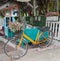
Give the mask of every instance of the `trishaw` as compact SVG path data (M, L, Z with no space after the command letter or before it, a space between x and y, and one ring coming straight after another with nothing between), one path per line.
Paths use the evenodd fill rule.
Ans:
M22 57L25 56L28 50L28 45L29 43L32 43L33 45L37 45L41 47L48 47L52 43L52 40L53 40L53 32L51 30L50 31L48 27L36 27L36 26L34 26L27 24L25 26L23 26L24 24L20 23L21 24L21 26L19 31L15 31L15 36L14 37L12 37L12 39L10 41L9 40L6 43L4 47L4 50L6 54L8 57L11 57L12 56L14 59L17 59ZM11 49L8 48L10 47L9 44L11 42L15 46L14 48L11 47L12 48L12 52L9 53L9 52ZM15 30L16 28L14 29ZM16 26L15 26L16 27Z

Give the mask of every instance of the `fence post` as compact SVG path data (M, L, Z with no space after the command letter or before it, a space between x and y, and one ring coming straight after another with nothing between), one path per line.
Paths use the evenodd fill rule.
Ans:
M60 23L59 21L59 25L58 36L59 41L60 39Z

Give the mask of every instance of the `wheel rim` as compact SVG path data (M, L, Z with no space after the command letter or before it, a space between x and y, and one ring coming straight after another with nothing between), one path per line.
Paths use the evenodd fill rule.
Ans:
M4 51L7 56L9 57L13 57L14 59L18 59L26 55L28 49L28 45L25 41L24 39L24 46L23 47L19 47L19 49L16 49L17 43L16 45L16 41L15 43L13 42L15 41L10 40L10 41L7 41L4 47ZM13 43L15 44L15 49L14 47L13 49L10 45L9 47L9 43L12 42Z
M47 47L51 45L52 44L53 36L53 32L49 30L49 34L50 36L45 40L47 41L43 42L40 44L38 45L42 48Z

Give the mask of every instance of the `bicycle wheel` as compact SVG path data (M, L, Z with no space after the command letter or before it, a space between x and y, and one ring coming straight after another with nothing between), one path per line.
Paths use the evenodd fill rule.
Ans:
M22 48L21 45L17 50L17 47L16 38L10 40L8 40L5 45L4 47L4 51L7 56L9 57L13 57L13 59L18 59L26 55L28 49L28 45L25 41L25 39L23 39L24 41L23 40L24 44Z
M42 43L38 44L40 45L38 46L42 48L50 46L52 43L53 37L53 33L50 29L48 32L48 36L47 39L45 35L43 35L43 39ZM44 40L45 40L45 41L44 42Z

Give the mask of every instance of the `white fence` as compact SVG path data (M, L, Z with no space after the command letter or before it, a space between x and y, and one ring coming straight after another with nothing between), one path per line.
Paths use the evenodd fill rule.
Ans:
M54 34L54 38L60 40L60 21L56 21L58 20L54 21L53 17L51 20L53 21L48 21L51 19L46 19L46 26L50 27L50 30L52 30Z

